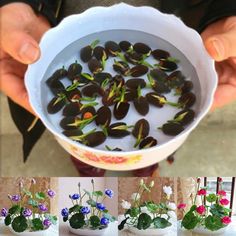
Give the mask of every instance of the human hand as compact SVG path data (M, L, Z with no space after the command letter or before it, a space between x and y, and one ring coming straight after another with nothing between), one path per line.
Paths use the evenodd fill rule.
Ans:
M49 30L50 25L46 19L42 16L37 16L29 5L22 3L11 3L0 8L0 16L1 14L0 22L1 26L0 33L1 37L0 52L0 90L18 104L32 113L34 113L29 103L28 96L24 83L24 75L28 65L36 61L40 56L40 51L38 43L45 31Z
M218 108L236 100L236 16L231 16L218 21L208 26L202 34L202 37L206 48L211 57L216 61L215 64L219 79L217 88L212 109Z

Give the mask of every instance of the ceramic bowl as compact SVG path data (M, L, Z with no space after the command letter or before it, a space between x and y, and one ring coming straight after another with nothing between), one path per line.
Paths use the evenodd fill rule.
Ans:
M9 228L12 233L12 234L22 236L50 236L50 228L40 231L33 232L27 231L25 231L21 233L15 232L11 226Z
M69 226L69 231L74 234L76 235L87 236L101 236L105 234L108 228L109 227L100 230L84 229L76 229L72 228L69 224L68 228Z
M30 103L35 112L47 128L51 132L62 147L73 156L88 164L99 168L119 171L136 169L146 167L161 161L174 152L181 146L191 132L208 112L213 102L213 97L217 84L217 76L214 67L214 62L210 58L207 53L202 42L201 38L197 32L189 28L178 18L173 15L164 14L153 8L149 7L135 7L123 3L108 7L94 7L80 14L67 17L56 27L48 31L43 37L40 44L41 52L41 59L28 67L25 78L25 82L29 97ZM61 133L61 128L52 121L52 117L47 112L46 107L48 102L52 96L48 88L45 83L46 79L52 74L54 70L59 68L63 65L68 65L73 62L78 54L78 49L88 44L96 36L102 40L113 40L117 41L126 39L135 42L139 41L150 44L157 44L163 49L170 49L171 55L177 58L181 58L181 66L185 75L194 77L193 81L197 102L194 109L196 112L196 119L182 133L173 138L165 137L160 138L157 146L144 150L119 152L113 151L112 152L88 147L77 142L72 141ZM133 121L133 116L129 116L128 120ZM159 117L166 121L169 117ZM154 128L151 132L157 132ZM56 115L56 119L60 119Z
M211 231L203 227L198 227L193 230L191 231L194 233L201 235L224 235L225 231L226 231L227 227L221 229L216 231Z
M171 226L163 229L154 229L154 228L152 229L140 230L134 227L128 227L129 231L133 233L134 235L147 236L159 236L166 235L170 232L171 228Z

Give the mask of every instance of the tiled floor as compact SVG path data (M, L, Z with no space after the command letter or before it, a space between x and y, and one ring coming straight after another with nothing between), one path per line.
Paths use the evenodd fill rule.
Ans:
M202 175L215 176L219 175L224 176L231 176L235 175L236 161L236 124L235 120L236 108L236 103L208 115L195 130L190 136L187 141L179 150L176 155L176 161L170 166L166 161L160 162L160 171L162 176L198 176ZM0 139L1 168L3 176L78 176L77 172L70 160L68 155L56 142L53 137L49 132L45 132L33 150L28 161L25 165L22 160L21 143L21 138L9 116L9 113L5 97L1 94L1 134ZM107 172L107 176L118 175L124 176L132 174L126 172L122 173Z

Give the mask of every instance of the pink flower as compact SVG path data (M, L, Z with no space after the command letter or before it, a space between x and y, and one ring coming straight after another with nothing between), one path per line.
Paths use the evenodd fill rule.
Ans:
M179 209L183 209L187 206L186 205L185 203L181 203L176 207Z
M197 178L197 183L200 183L201 182L201 178Z
M206 189L201 189L198 191L198 195L206 195L207 193Z
M222 196L226 196L226 192L224 190L220 190L219 192L218 190L218 195Z
M204 214L206 209L205 210L205 206L202 205L198 207L197 206L196 210L200 215Z
M231 218L227 216L226 216L222 218L221 221L222 223L227 225L231 223Z
M229 204L229 200L225 198L224 198L220 200L220 204L222 205L226 205L225 206Z
M218 177L218 182L222 182L223 181L221 177Z

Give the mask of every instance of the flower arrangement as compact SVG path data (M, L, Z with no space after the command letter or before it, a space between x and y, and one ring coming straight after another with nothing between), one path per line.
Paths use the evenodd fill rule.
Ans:
M48 207L48 200L54 197L56 193L53 190L49 189L45 192L36 192L35 190L36 186L36 182L33 178L31 181L31 185L28 189L24 187L23 182L19 182L19 194L11 195L7 195L11 203L11 207L8 209L3 207L0 212L1 216L5 218L4 221L6 226L11 226L14 231L18 233L25 232L25 231L32 232L45 230L49 228L53 224L55 225L57 222L57 217L50 214Z
M154 180L149 183L145 183L143 179L141 179L138 189L137 193L133 193L131 196L131 203L127 201L122 200L121 206L127 211L124 213L125 219L119 224L118 229L121 230L123 229L125 225L139 229L137 230L158 229L163 229L171 226L172 224L170 221L171 218L177 218L175 213L176 207L175 203L170 201L170 197L172 194L172 188L169 186L164 186L163 188L164 196L160 203L156 203L152 200L151 196L151 192L154 186ZM143 201L142 199L145 192L148 193L149 201Z
M109 223L115 221L115 217L111 216L108 211L107 207L103 203L107 197L111 199L115 193L111 189L107 189L103 192L99 190L100 191L95 191L93 178L91 181L93 190L90 192L84 189L82 195L80 183L78 184L78 188L79 192L71 195L69 195L73 205L71 208L62 208L61 213L64 222L69 221L70 226L74 229L89 229L94 230L107 228ZM86 202L86 206L83 202L85 195L88 199Z
M226 197L226 192L222 188L222 178L219 179L219 190L217 194L212 193L208 193L207 188L201 188L200 185L201 180L199 177L197 180L197 191L193 199L192 196L192 205L189 211L185 213L182 221L181 226L188 230L193 230L197 228L202 227L205 229L212 231L216 231L226 227L227 225L231 223L231 219L229 216L231 210L226 207L230 202ZM184 210L187 205L182 203L178 205L178 209ZM200 204L197 204L197 198L200 198Z

